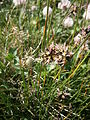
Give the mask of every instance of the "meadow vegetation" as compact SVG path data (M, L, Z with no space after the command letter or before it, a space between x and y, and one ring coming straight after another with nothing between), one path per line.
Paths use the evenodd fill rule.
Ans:
M90 71L90 58L89 60L90 52L90 4L89 0L27 0L1 0L0 3L0 120L89 120L90 118Z

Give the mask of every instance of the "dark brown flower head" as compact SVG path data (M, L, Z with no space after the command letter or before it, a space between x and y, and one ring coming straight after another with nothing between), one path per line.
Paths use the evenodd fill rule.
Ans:
M76 5L75 4L71 6L71 13L76 16L77 12L77 8L78 9Z
M67 43L61 44L56 44L56 45L53 43L51 43L51 44L45 51L43 55L41 55L41 58L43 58L43 62L46 64L48 64L52 62L54 62L62 66L64 66L65 65L67 60L69 60L69 58L71 58L73 54L72 51L69 51L69 46L65 44Z

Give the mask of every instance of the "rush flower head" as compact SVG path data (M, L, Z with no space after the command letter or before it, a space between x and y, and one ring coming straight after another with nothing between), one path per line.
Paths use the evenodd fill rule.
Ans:
M43 10L43 16L45 16L46 18L47 14L47 5ZM52 8L50 7L49 6L48 12L48 16L50 16L52 12Z
M25 4L26 2L26 0L13 0L14 5L17 6L21 4Z
M89 49L89 41L88 40L81 46L80 51L80 53L84 51L88 51Z
M83 15L83 18L87 19L85 20L90 20L90 4L89 4Z
M52 43L49 47L49 51L51 52L53 50L54 46L54 42L52 42Z
M71 5L70 1L68 0L60 0L62 1L58 3L58 8L63 10L70 7Z
M49 64L50 63L55 62L55 64L59 64L59 65L63 66L67 63L65 62L70 59L73 55L72 50L71 52L68 45L65 44L67 43L61 44L54 44L53 41L49 47L48 45L48 47L42 55L39 56L42 58L42 62L45 64Z
M85 43L81 48L82 50L87 51L89 50L89 47L87 42L85 42Z
M64 27L72 27L74 23L72 18L71 17L67 17L64 21L64 25L63 23Z

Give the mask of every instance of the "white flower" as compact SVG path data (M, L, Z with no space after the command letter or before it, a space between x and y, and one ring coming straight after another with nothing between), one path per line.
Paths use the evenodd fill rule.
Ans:
M68 0L60 0L62 1L58 3L58 8L61 9L69 8L71 5L70 1Z
M18 0L13 0L13 2L15 6L20 5L20 1Z
M21 4L25 4L26 2L26 0L13 0L14 5L17 6Z
M43 16L47 16L47 5L43 10ZM49 6L48 12L48 16L50 16L52 12L52 8L50 7Z
M71 17L67 17L64 21L64 27L72 27L74 23L72 18Z
M32 11L37 10L37 5L36 7L35 5L31 7L31 9Z
M90 4L89 4L86 11L84 12L83 17L84 18L87 20L90 20Z
M61 2L60 3L59 1L58 6L59 9L63 9L63 6Z
M79 45L82 39L82 38L81 34L78 34L75 38L74 36L74 41L75 45Z

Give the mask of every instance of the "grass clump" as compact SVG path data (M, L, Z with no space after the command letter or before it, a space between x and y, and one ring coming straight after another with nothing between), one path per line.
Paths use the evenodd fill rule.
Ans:
M72 0L72 1L67 0L67 2L55 0L46 0L48 1L40 0L34 1L25 0L24 2L14 3L11 1L5 1L0 2L0 120L41 120L77 120L89 120L90 102L90 84L89 79L90 65L90 61L89 57L90 53L89 47L90 43L90 16L89 12L90 7L90 3L83 0L77 1Z

